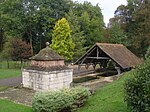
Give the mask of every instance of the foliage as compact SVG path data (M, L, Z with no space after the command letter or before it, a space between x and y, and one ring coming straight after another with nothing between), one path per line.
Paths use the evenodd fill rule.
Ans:
M11 52L11 56L14 60L18 60L29 59L30 56L31 58L31 48L29 44L28 44L24 41L21 40L23 39L15 38L17 39L13 39L11 42L12 51Z
M11 58L12 47L11 44L11 39L7 39L9 40L5 42L4 47L2 51L1 53L0 51L0 57L3 59L7 59L7 60Z
M71 30L72 30L71 35L73 42L75 45L74 52L73 50L74 54L73 57L74 61L76 60L85 52L86 48L85 49L84 45L86 41L85 38L84 33L85 32L81 31L81 25L79 23L77 15L76 16L70 8L70 12L69 10L68 14L66 14L66 18L70 26Z
M54 26L54 22L61 18L65 16L65 12L66 14L69 10L72 4L72 1L70 0L43 0L5 0L0 3L0 19L1 25L0 23L0 28L4 29L4 33L8 36L15 37L19 37L23 38L23 40L27 41L31 46L32 52L36 53L37 52L42 48L45 47L45 42L47 41L51 41L52 36L50 32L52 32L53 26Z
M148 0L129 0L126 2L128 2L126 6L123 5L119 6L115 12L115 17L111 19L110 24L109 22L110 26L113 22L116 22L120 24L121 28L127 36L126 42L127 41L128 43L128 48L133 51L136 55L143 57L146 53L146 51L148 47L150 44L150 31L149 33L150 25L150 9L149 4L150 6L150 1Z
M132 77L132 72L128 72L124 74L117 80L104 86L99 88L95 93L95 94L89 97L86 104L85 105L85 106L79 109L78 112L129 112L127 108L126 102L124 102L124 86L125 80L126 80Z
M149 70L150 66L150 59L147 59L145 63L137 68L135 71L134 73L133 71L134 77L132 78L127 80L125 84L125 90L126 94L125 99L127 103L129 108L130 108L132 112L149 112L150 110L150 68Z
M104 28L103 16L101 12L101 9L98 4L95 6L94 6L89 2L85 1L87 2L82 3L84 4L78 3L74 3L74 5L72 9L73 12L77 17L78 22L80 26L80 31L82 31L86 41L84 45L84 47L88 48L90 47L97 42L103 42L104 39L102 35L103 35L103 26Z
M0 99L0 105L1 109L0 107L0 112L32 112L32 108L30 107L25 106L20 104L16 104L11 101L6 100L2 99Z
M53 49L59 54L65 58L67 60L72 60L73 52L75 46L72 40L71 35L71 30L69 24L65 18L60 19L62 20L58 20L58 21L55 25L53 32L52 42L53 43L49 46Z
M149 58L150 56L150 46L149 46L145 55L145 58Z
M127 45L128 41L127 43L127 39L126 36L121 28L121 26L117 23L113 23L111 27L110 26L108 30L109 36L108 40L110 43L121 44Z
M91 3L87 2L82 3L72 2L72 0L39 0L1 0L0 7L0 29L3 29L0 39L1 48L3 48L4 40L9 37L13 38L15 37L19 37L28 43L29 43L31 49L31 53L32 55L36 53L41 49L45 47L45 42L49 41L51 44L52 38L52 31L55 24L55 22L64 17L66 17L68 21L72 31L71 34L73 43L75 44L75 49L73 50L74 54L73 56L74 60L76 60L90 47L97 42L102 42L104 41L103 34L104 24L103 20L103 16L101 12L101 9L98 4L94 7Z
M2 28L0 28L0 51L2 51L4 45L5 39L4 32Z
M89 91L85 88L81 87L76 87L74 88L68 89L64 89L57 91L52 91L39 93L35 94L35 96L33 98L32 107L34 112L68 112L72 110L74 106L78 106L79 104L84 102L89 95Z
M29 44L28 45L25 41L21 41L23 40L19 38L14 39L16 38L12 39L10 39L6 44L5 42L5 47L1 54L1 58L5 59L9 59L12 58L14 60L18 60L29 59L27 58L31 57L31 48Z

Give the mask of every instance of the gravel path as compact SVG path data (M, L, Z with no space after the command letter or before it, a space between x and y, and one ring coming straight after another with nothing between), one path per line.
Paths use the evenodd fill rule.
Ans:
M22 77L20 76L18 77L10 78L4 79L0 79L0 86L15 86L20 85L22 81Z

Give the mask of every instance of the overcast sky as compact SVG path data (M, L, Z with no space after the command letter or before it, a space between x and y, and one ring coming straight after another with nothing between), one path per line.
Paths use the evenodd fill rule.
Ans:
M72 0L74 1L83 2L84 1L88 1L92 3L94 5L96 5L98 3L102 10L102 13L104 17L104 21L106 24L106 26L109 21L109 19L113 17L114 16L114 12L118 6L122 4L126 5L127 4L126 0Z

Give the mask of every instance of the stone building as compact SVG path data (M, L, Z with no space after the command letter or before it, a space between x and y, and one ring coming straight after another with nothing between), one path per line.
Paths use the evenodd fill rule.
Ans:
M64 58L59 55L50 48L49 47L49 43L47 43L47 47L43 49L36 55L30 58L31 59L31 63L29 67L24 69L22 69L22 79L23 87L24 87L39 91L50 90L57 90L63 88L69 88L73 78L72 77L73 73L73 69L68 68L64 63Z

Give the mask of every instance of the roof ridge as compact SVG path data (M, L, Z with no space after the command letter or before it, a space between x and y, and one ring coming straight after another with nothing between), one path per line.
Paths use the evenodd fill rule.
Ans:
M125 46L123 44L119 44L107 43L101 43L97 42L96 45L110 45L121 46Z

